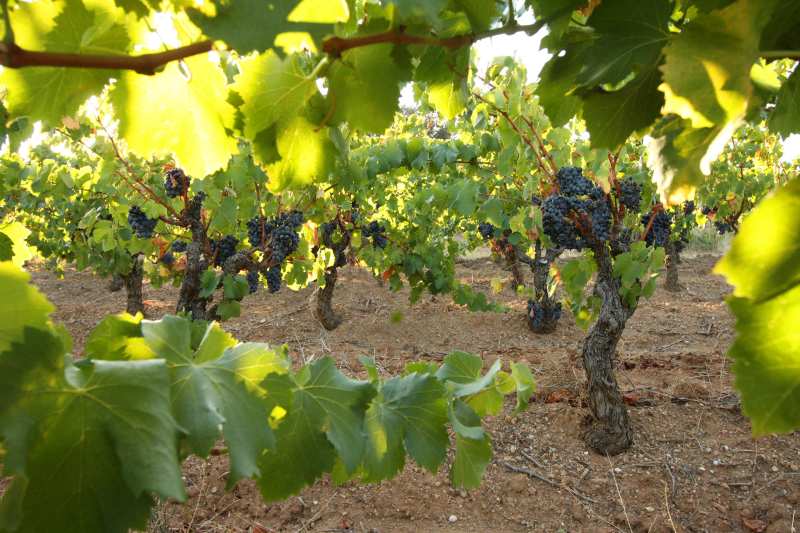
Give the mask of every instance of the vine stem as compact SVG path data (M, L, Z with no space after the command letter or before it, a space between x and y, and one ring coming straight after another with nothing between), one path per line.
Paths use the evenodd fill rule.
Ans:
M770 50L759 52L760 57L770 59L800 59L800 51L796 50Z
M7 42L0 44L0 64L8 68L41 67L55 67L124 70L131 70L140 74L149 75L154 75L159 68L168 63L211 51L213 46L212 41L208 40L161 52L145 54L135 56L125 55L105 55L66 53L26 50L13 43ZM10 31L7 36L11 35Z

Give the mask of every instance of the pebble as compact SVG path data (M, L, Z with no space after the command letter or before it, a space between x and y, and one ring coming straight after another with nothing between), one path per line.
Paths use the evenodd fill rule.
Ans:
M776 466L772 466L771 469L772 472L778 472L779 470L780 469Z
M448 522L453 523L455 523L458 519L459 518L455 515L450 515L448 518Z
M651 506L646 506L645 509L646 511L651 513L655 511L655 508Z

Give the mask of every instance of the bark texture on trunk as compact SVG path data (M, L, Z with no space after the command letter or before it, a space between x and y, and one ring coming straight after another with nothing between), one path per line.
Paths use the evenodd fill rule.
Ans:
M206 240L205 228L200 218L200 201L196 196L192 201L194 205L190 206L187 216L192 235L192 239L187 246L186 257L187 259L183 282L180 289L176 312L185 312L190 314L194 320L207 320L208 298L200 298L201 286L201 277L207 266L207 262L203 257L203 250Z
M616 356L616 349L628 319L632 316L634 310L629 308L624 302L620 294L620 282L612 274L612 257L604 245L595 250L598 272L595 291L602 299L602 304L598 318L585 339L582 354L583 364L587 377L587 390L588 402L592 417L584 434L584 439L589 447L602 454L615 455L627 450L633 443L633 433L627 409L617 383L613 367Z
M108 287L109 292L117 292L121 290L124 286L124 281L123 277L119 274L113 274L109 282Z
M143 263L144 259L142 255L137 254L133 258L131 270L128 274L121 277L126 291L126 311L130 314L134 315L140 312L144 315L143 292Z
M512 276L512 288L515 292L525 287L525 281L524 276L519 259L518 259L515 249L506 254L507 264Z
M335 266L325 271L325 286L318 290L316 296L316 305L314 311L315 316L320 322L326 330L335 330L342 322L342 318L335 313L332 306L332 300L336 282L338 277L338 270Z
M550 265L560 254L561 250L544 250L538 240L535 245L535 256L529 264L533 273L534 299L528 302L528 326L534 333L543 334L555 332L561 314L561 303L552 299L549 293Z
M666 246L666 278L664 287L667 291L674 292L679 292L681 288L679 281L678 265L680 262L680 257L677 243L673 241L669 241Z

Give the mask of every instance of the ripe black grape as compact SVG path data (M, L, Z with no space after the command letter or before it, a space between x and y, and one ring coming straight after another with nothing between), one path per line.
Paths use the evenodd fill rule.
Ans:
M717 231L721 235L731 232L733 232L733 227L728 223L724 221L714 221L714 225Z
M376 221L372 221L368 226L362 229L362 235L366 238L371 238L373 246L379 248L385 248L388 243L388 240L385 235L386 228Z
M187 193L189 189L190 179L181 169L177 168L168 171L165 180L164 186L167 196L171 198L175 198Z
M278 266L273 266L268 270L266 275L269 293L275 293L279 291L281 287L281 268Z
M612 220L611 211L608 203L605 198L590 202L589 211L591 224L591 228L594 238L599 241L606 241L610 240Z
M638 183L631 180L621 180L619 183L621 196L620 201L629 211L638 212L641 201L641 185Z
M271 233L269 242L272 258L279 263L281 263L296 250L299 244L299 237L296 231L286 226L280 226Z
M485 240L493 239L495 231L495 227L490 223L483 222L478 225L478 230L481 236Z
M186 241L179 240L174 242L171 245L171 250L176 253L182 253L186 252L188 244Z
M714 211L713 209L707 206L704 206L701 210L702 214L707 216L708 215Z
M170 251L168 251L164 253L164 255L158 260L162 263L167 266L171 266L174 264L175 260L173 253Z
M271 219L264 219L259 216L254 218L247 222L248 234L248 239L253 247L262 245L262 235L264 243L270 243L273 232L281 228L296 234L298 229L304 222L304 217L301 211L294 210L289 213L281 214ZM293 252L297 245L291 251Z
M158 221L157 219L149 219L139 206L132 206L129 211L128 216L128 223L131 227L136 235L141 238L151 238L155 227Z
M688 216L694 213L695 207L695 203L691 200L687 200L683 205L683 211L684 215Z
M247 273L246 277L248 284L249 289L249 293L252 294L256 293L259 287L259 272L255 270L252 270Z
M532 329L537 330L541 329L545 321L549 321L556 322L560 319L562 311L562 305L560 301L551 307L546 307L532 299L528 301L528 320Z
M561 194L565 196L578 196L589 195L595 187L593 183L582 175L582 169L578 167L562 167L557 173L557 178Z
M545 199L542 209L543 215L543 227L544 231L553 242L555 246L560 247L579 250L585 246L585 241L580 237L574 224L568 217L572 209L571 199L560 195L554 195Z
M226 260L235 254L238 243L238 239L230 235L218 240L211 240L211 247L212 253L215 257L215 264L218 266L223 266Z
M641 217L641 222L646 231L652 216L654 222L645 236L645 241L648 246L655 246L662 247L666 245L669 240L671 231L671 219L667 213L663 211L659 211L653 217L652 213L647 213Z

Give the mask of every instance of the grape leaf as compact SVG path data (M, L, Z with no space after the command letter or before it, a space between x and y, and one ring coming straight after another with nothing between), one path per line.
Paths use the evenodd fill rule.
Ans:
M91 54L126 53L131 43L125 26L115 21L116 16L110 3L94 2L90 11L81 0L66 0L62 2L44 0L39 2L21 3L10 13L14 29L16 44L28 49L55 52ZM0 84L5 90L6 105L13 116L27 116L34 120L42 120L52 126L60 126L62 117L74 114L80 105L91 96L100 92L116 71L110 70L38 67L17 69L4 68L0 74Z
M342 59L331 66L329 74L329 88L328 99L335 110L334 117L336 121L347 121L355 128L368 132L381 133L391 124L398 106L400 91L400 82L408 78L408 72L396 64L392 55L392 46L388 44L381 44L349 50L343 54Z
M38 394L25 394L16 405L2 417L2 430L8 455L5 472L15 476L4 497L0 528L22 531L53 531L78 532L94 531L125 532L131 528L145 529L152 503L151 493L184 501L185 497L177 453L177 425L170 414L168 372L164 360L134 361L97 361L64 368L63 348L56 337L46 330L36 330L23 344L16 344L0 357L4 377L9 374ZM35 350L51 370L47 375L23 373L30 364L31 350Z
M456 4L465 12L470 22L473 32L479 32L484 31L490 28L493 22L498 15L498 6L497 2L489 2L482 0L456 0Z
M380 0L381 6L386 6L393 5L397 12L398 19L402 22L425 21L434 26L438 25L440 21L439 15L447 3L446 0Z
M138 313L135 317L125 313L105 317L92 331L87 339L84 351L84 357L91 359L118 360L143 359L155 358L155 355L145 342L141 335L141 325L142 315Z
M761 302L778 295L800 284L800 243L797 238L800 227L800 183L795 179L762 201L756 209L744 220L730 249L715 268L715 272L725 276L730 284L734 285L734 295Z
M192 452L205 457L220 435L220 428L230 451L231 470L227 485L231 486L242 478L255 476L259 473L258 460L264 450L275 446L274 434L265 422L269 414L260 383L267 374L286 372L288 364L284 358L264 344L248 343L231 346L232 339L221 331L217 324L210 324L196 352L191 347L192 324L189 320L173 316L167 316L158 322L142 321L142 334L153 352L166 360L170 370L172 386L172 408L178 422L187 433L186 437Z
M49 315L54 309L48 300L32 286L28 284L31 276L10 262L0 262L0 292L3 296L4 302L0 309L0 352L7 350L13 341L21 336L25 327L45 328Z
M360 464L364 449L363 414L373 389L369 382L349 380L336 369L333 359L326 357L315 362L293 377L268 377L264 385L277 404L288 413L279 422L275 432L277 439L277 448L264 454L260 462L262 474L259 484L264 498L271 501L284 498L316 480L321 474L331 470L338 452L347 472L352 472Z
M279 192L289 188L295 188L306 185L326 177L334 162L335 147L329 136L327 127L317 127L300 114L280 125L277 135L277 148L282 160L267 166L267 172L269 176L269 187L272 192Z
M581 60L583 47L571 46L562 57L556 56L546 63L541 72L539 81L536 87L536 93L545 112L554 127L562 126L580 111L582 103L580 96L570 93L575 87L575 80L583 64Z
M5 261L10 261L14 258L13 242L9 236L2 232L0 232L0 262Z
M665 50L666 60L662 68L664 74L665 114L674 113L689 120L693 128L703 128L738 120L744 115L752 89L749 76L752 65L758 59L760 28L766 21L764 3L747 0L739 0L724 9L700 16L692 20L681 33L675 37Z
M281 60L272 49L260 55L243 59L239 75L233 88L243 99L241 110L245 118L245 136L254 140L257 134L283 119L287 119L296 114L304 107L313 93L317 90L315 80L305 75L300 67L297 56L291 56Z
M391 477L403 467L405 459L404 447L416 462L431 471L435 471L444 459L448 443L448 438L445 424L448 417L444 386L433 375L415 373L399 378L394 378L384 383L366 413L365 427L367 434L367 440L364 464L364 478L369 481L377 481Z
M469 49L465 47L454 52L447 51L442 47L429 47L420 59L420 63L415 72L415 80L423 82L427 85L426 95L432 106L445 118L450 120L463 111L466 105L468 92L466 78L469 68Z
M191 74L190 80L185 77L180 63L170 63L159 73L153 76L143 76L130 72L122 74L112 92L112 102L120 122L120 133L132 151L146 158L156 155L173 155L188 175L205 176L226 167L230 158L237 150L236 139L229 135L227 129L233 126L235 109L227 101L227 84L225 75L221 68L206 55L184 59L185 67Z
M736 318L737 337L729 352L730 357L734 359L732 370L735 375L735 385L741 394L743 412L751 419L753 436L760 436L775 432L788 433L800 426L800 329L796 328L800 320L800 285L760 304L746 298L730 297L728 303Z
M594 31L592 46L587 48L583 61L583 67L577 79L578 84L593 87L601 84L622 82L633 72L644 73L655 67L659 62L663 47L668 41L670 34L668 24L672 9L669 0L653 0L646 2L635 0L619 0L612 2L601 2L586 22Z
M455 432L456 454L450 473L451 483L455 486L470 488L479 486L485 469L491 460L492 451L490 437L482 430L480 416L466 404L456 400L454 408L451 412L451 418Z
M768 124L771 130L784 136L800 132L800 71L796 67L788 80L783 84L778 94L776 104L769 117Z
M614 149L624 143L633 132L650 126L660 115L660 111L664 101L663 94L658 91L660 76L658 70L653 69L638 78L633 80L617 91L608 92L601 90L592 91L584 100L583 114L593 147Z
M516 392L517 400L514 412L516 414L527 408L530 399L536 388L535 380L528 366L522 363L512 363L511 366L513 380L516 386Z
M190 19L208 36L216 40L222 40L233 49L243 55L254 50L263 51L273 47L277 36L283 33L294 32L306 33L317 42L326 34L332 32L332 24L314 24L302 22L291 22L287 20L292 12L301 6L300 0L238 0L234 2L215 1L216 15L211 17L198 10L189 10ZM341 17L341 0L330 0L331 10L326 16L329 22L338 22Z

